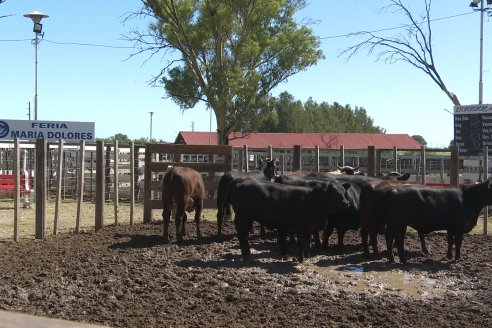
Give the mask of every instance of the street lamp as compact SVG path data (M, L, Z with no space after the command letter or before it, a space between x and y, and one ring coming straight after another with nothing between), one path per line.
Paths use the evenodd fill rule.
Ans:
M151 144L152 140L152 128L153 124L152 123L152 119L154 112L152 111L148 112L150 113L150 136L149 141Z
M472 0L470 6L476 11L480 11L480 66L479 71L480 69L479 76L479 104L483 104L483 82L482 78L483 70L483 24L484 14L486 11L488 15L492 15L492 8L490 7L485 8L485 0ZM487 0L487 4L488 6L492 5L492 0ZM478 9L478 3L480 3L480 9Z
M38 64L38 56L39 34L41 34L42 28L41 20L44 18L48 18L49 16L38 11L34 11L34 12L22 15L31 19L34 24L33 28L33 32L35 32L34 47L35 45L35 93L34 106L35 120L39 119L37 116L38 110L38 93L37 88L38 82L37 84L38 68L37 70Z

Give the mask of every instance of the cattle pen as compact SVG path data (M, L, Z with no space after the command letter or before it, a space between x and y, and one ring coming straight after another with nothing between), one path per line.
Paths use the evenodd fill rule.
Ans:
M198 146L169 144L121 145L116 141L110 145L99 141L94 144L79 143L49 142L39 138L35 143L15 141L1 144L0 153L0 174L13 174L17 182L15 193L1 195L10 208L9 198L14 200L12 216L5 211L4 217L13 240L19 240L19 227L22 223L23 211L35 211L35 229L34 238L43 240L46 236L46 215L54 216L52 234L59 233L57 218L65 202L76 202L72 231L79 232L89 229L101 230L107 224L121 224L121 216L127 216L129 225L134 224L136 203L143 212L139 217L145 224L154 218L152 211L161 208L157 188L158 182L168 165L192 167L203 174L206 187L205 207L214 209L218 178L225 172L232 170L247 171L255 168L259 158L275 158L278 163L278 174L297 172L315 172L332 171L339 165L357 166L372 177L394 171L411 173L413 182L437 185L457 185L475 182L466 177L473 173L479 179L488 179L488 157L460 158L457 146L446 149L428 149L424 147L419 151L393 148L389 149L377 149L371 146L367 149L347 150L342 147L336 149L304 148L294 145L290 148L276 149L270 147L262 149L250 149L246 145L242 147L222 146ZM25 207L20 190L21 174L28 178L34 191L34 205ZM94 205L89 212L83 208L88 204ZM484 233L487 233L486 220L484 220ZM475 163L472 168L465 165L471 162Z

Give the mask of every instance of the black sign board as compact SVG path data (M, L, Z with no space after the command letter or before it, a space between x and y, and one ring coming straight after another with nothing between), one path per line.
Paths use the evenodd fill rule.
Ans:
M483 152L483 148L487 146L492 150L492 104L485 104L481 105L454 106L454 139L459 148L459 156L481 156Z

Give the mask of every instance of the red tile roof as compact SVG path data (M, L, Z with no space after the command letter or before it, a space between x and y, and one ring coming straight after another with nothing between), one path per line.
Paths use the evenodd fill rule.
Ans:
M236 132L230 135L229 144L236 147L240 147L246 145L250 148L266 148L271 145L274 148L291 148L295 145L299 145L303 148L313 148L318 145L321 148L337 149L343 145L345 149L367 149L368 146L374 146L378 149L391 149L395 146L399 149L417 150L422 146L408 134L384 134L362 133L254 133L244 134ZM180 131L177 137L175 143L183 143L189 145L217 145L217 134L206 132L192 132Z

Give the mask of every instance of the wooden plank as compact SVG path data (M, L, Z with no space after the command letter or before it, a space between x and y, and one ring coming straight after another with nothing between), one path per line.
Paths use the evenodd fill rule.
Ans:
M46 201L47 195L46 191L47 187L46 171L47 145L47 139L36 139L36 208L35 239L45 239L45 230L46 216Z
M116 138L114 141L114 149L113 153L114 159L113 157L114 172L113 187L114 185L113 197L114 213L115 225L118 225L119 221L118 220L118 212L119 184L118 180L119 170L118 172L119 166L119 152L118 141Z
M176 154L174 153L187 154L206 154L213 153L217 155L226 155L232 152L232 146L214 145L186 145L164 144L148 144L147 150L153 153Z
M143 223L150 223L152 215L152 208L150 203L151 193L151 189L149 185L151 180L152 167L152 155L151 148L152 150L151 144L147 144L145 150L144 178L145 183L144 192L144 196L143 200L144 204Z
M150 167L151 172L165 172L169 165L176 166L189 167L199 172L227 172L231 171L231 163L190 163L186 162L184 163L178 162L151 162Z
M150 205L152 209L162 210L163 208L162 203L160 199L152 199L154 200L149 200L149 205ZM217 207L217 203L216 199L205 199L204 202L204 208L212 209L216 209Z
M95 199L95 230L98 231L102 229L104 225L104 214L105 192L105 171L104 162L105 158L104 153L104 142L100 141L96 141L96 192Z
M76 233L80 233L80 226L81 218L82 206L84 191L84 186L85 156L85 140L80 140L80 149L79 154L80 152L79 173L79 183L77 193L77 208L76 225L75 229Z
M56 197L55 207L54 224L54 228L53 233L54 235L58 234L59 219L61 204L61 196L63 177L63 159L64 155L63 146L64 142L63 139L59 139L58 149L58 153L57 174Z
M20 146L19 139L15 137L14 144L14 166L15 184L16 188L14 200L14 241L19 242L19 228L20 216L19 212L20 194L20 190L21 186L20 181Z
M135 154L134 142L132 140L130 143L130 225L134 224L135 202L135 162L134 158Z

